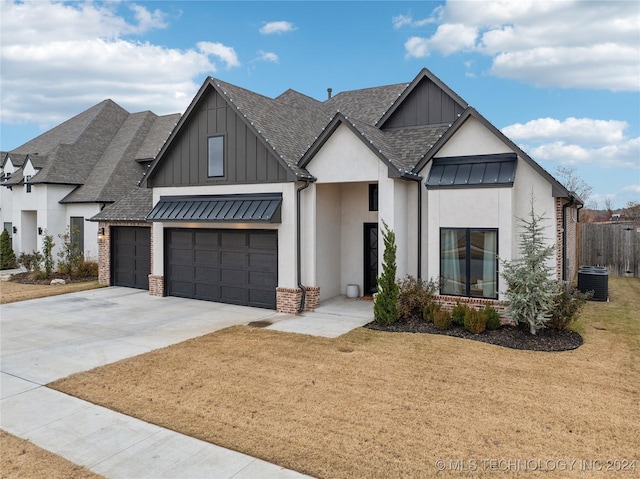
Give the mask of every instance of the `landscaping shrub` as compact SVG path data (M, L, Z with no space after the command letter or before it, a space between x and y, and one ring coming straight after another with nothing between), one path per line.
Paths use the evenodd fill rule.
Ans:
M38 273L41 269L41 264L44 258L42 254L38 251L35 250L31 253L26 253L22 252L18 258L18 262L29 272L34 273Z
M592 295L592 293L583 293L575 288L567 286L563 288L555 298L553 306L550 311L551 317L547 323L547 326L557 329L565 329L577 319L577 315L587 301Z
M52 251L55 244L53 241L53 236L45 233L43 240L43 254L44 274L46 278L51 278L53 273L54 265L54 261L52 255Z
M499 314L492 306L487 304L484 309L483 313L486 318L486 330L496 330L500 328L501 324Z
M444 330L448 329L451 325L452 321L452 316L448 311L444 310L438 310L433 315L433 322L436 327L440 330Z
M432 322L435 314L441 310L441 306L432 299L423 307L422 314L423 320L427 322Z
M483 312L471 308L467 308L464 319L464 327L470 332L476 334L480 334L486 329L486 325L487 319Z
M377 281L378 293L375 300L374 307L374 317L377 323L383 325L389 325L395 323L398 317L397 303L398 299L398 286L396 282L396 273L397 269L396 260L396 254L395 233L389 229L386 223L382 221L383 226L382 233L383 241L385 246L383 255L382 272Z
M426 281L421 279L417 279L409 275L398 282L398 298L397 307L399 320L408 321L418 321L424 318L424 312L425 308L430 309L430 306L433 302L433 297L437 290L437 285L432 281Z
M94 261L90 261L82 260L74 274L78 278L98 278L99 267L98 263Z
M464 321L466 313L469 308L465 305L458 302L451 312L453 324L461 326L464 326Z
M16 267L16 257L14 252L11 246L11 242L8 231L4 228L0 236L0 269L11 269Z
M83 259L83 253L80 249L78 244L73 241L72 231L71 233L68 227L64 234L59 234L58 236L62 242L62 247L58 254L59 260L58 265L59 273L66 275L70 280L78 269Z

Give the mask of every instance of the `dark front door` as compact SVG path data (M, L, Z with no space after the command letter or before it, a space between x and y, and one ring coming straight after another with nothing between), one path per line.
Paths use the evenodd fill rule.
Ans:
M377 291L378 259L378 227L377 223L364 223L364 277L363 292L365 296L373 294Z
M168 295L235 304L275 309L278 272L277 254L277 230L228 230L206 229L168 229L166 233L166 291Z
M112 261L112 281L114 286L122 286L143 289L148 289L148 276L150 272L150 234L151 228L147 227L111 227Z

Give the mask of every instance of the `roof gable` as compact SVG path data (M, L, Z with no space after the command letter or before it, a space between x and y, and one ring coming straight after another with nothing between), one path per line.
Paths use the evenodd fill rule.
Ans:
M376 124L382 129L435 125L453 123L462 112L467 108L468 104L426 68L418 74Z

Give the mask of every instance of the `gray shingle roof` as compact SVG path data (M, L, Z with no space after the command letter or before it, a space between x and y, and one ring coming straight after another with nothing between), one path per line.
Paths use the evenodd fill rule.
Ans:
M8 153L11 158L24 163L27 157L39 171L31 180L32 184L47 183L78 185L76 189L64 198L60 203L91 202L107 203L116 201L128 193L141 179L146 166L138 162L153 160L179 119L179 114L158 116L149 111L131 114L111 100L106 100ZM4 185L19 184L23 182L23 170L18 168Z
M89 219L89 221L146 221L146 217L152 209L152 189L135 187L124 196L114 203L106 206L100 213Z

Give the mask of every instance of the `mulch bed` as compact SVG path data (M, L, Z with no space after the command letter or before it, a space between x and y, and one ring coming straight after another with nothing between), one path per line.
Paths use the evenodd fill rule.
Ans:
M85 282L94 281L98 279L97 277L83 278L77 278L69 279L64 275L57 272L53 273L51 277L47 279L35 279L33 273L27 272L22 272L11 275L10 281L18 283L27 284L39 284L41 285L50 284L52 279L64 279L67 284L72 283L78 283Z
M374 321L363 326L373 330L394 332L439 334L478 341L513 349L551 352L572 350L578 348L583 342L582 336L575 331L547 328L540 330L533 336L530 332L527 325L510 326L503 326L497 330L485 331L479 335L471 333L461 326L453 325L448 329L443 331L436 328L433 323L421 321L399 322L389 326L382 326Z

